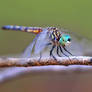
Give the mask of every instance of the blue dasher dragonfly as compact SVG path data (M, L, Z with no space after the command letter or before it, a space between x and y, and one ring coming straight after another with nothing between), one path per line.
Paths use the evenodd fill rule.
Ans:
M53 53L54 49L56 49L56 52L55 52L59 57L64 56L69 57L71 54L71 56L76 55L83 55L84 52L88 50L88 46L87 48L86 45L84 45L84 41L87 45L89 43L85 42L85 39L82 39L81 41L81 37L77 37L79 38L79 40L75 38L73 35L71 36L70 36L71 34L68 34L66 30L64 29L59 29L55 27L48 27L44 28L40 27L30 27L11 25L5 25L7 26L3 26L2 29L7 30L12 30L26 32L32 33L36 34L36 36L33 41L25 50L23 54L23 57L25 57L29 58L31 55L34 49L34 53L37 54L41 54L41 53L44 49L48 47L49 49L50 47L49 54L49 55L55 59L56 61L56 58L54 54ZM71 37L72 37L73 37L72 39L71 41ZM85 46L86 48L84 48ZM90 52L90 49L89 50ZM72 54L73 53L75 54Z

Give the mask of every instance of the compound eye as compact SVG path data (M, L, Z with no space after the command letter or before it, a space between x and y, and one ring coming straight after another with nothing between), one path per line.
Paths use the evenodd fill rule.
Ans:
M68 39L69 43L71 40L69 37Z

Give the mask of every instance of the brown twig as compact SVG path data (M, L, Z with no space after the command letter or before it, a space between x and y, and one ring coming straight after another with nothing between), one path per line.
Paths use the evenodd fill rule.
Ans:
M0 67L10 67L14 66L19 67L24 67L39 66L54 65L66 65L64 66L71 65L92 65L92 57L88 57L84 56L86 57L82 56L77 56L79 57L70 57L70 59L66 57L57 58L57 61L54 60L50 58L44 58L39 61L38 60L40 59L34 58L0 58Z
M3 81L7 80L17 77L15 76L19 76L26 73L32 73L30 74L39 72L42 73L40 72L44 73L43 72L47 73L45 72L51 72L49 71L56 72L54 71L62 73L62 72L66 72L70 73L68 72L81 71L88 71L92 70L92 57L80 56L77 57L76 58L74 57L70 57L70 61L69 59L65 57L57 58L58 61L56 61L50 58L44 58L39 61L38 62L39 57L38 59L36 58L0 58L0 68L1 66L0 70L1 68L0 75L0 83L5 82ZM49 65L51 66L46 66ZM8 68L3 68L6 67ZM70 66L67 66L68 65ZM88 66L89 65L91 66ZM35 67L32 67L33 66Z

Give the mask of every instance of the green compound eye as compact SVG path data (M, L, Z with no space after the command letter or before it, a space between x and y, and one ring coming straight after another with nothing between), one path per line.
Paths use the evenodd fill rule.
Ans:
M70 35L63 34L59 40L60 44L62 45L66 45L66 44L71 42L71 38Z

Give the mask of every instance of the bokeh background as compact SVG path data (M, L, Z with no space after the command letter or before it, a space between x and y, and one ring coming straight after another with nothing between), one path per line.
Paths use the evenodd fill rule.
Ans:
M92 38L92 0L0 0L0 27L2 27L4 25L18 25L40 27L44 27L53 26L70 30L85 37ZM0 83L0 92L44 92L69 92L90 92L92 88L92 72L90 71L89 73L84 71L85 72L80 72L80 70L78 70L74 72L66 72L66 70L64 71L61 72L63 73L53 72L47 72L43 71L42 73L36 72L26 75L4 83L1 85ZM29 33L9 31L3 31L1 28L0 31L0 56L11 55L13 55L21 53L25 48L33 39L36 36L30 33Z
M91 30L92 28L92 1L90 0L13 0L1 0L0 3L0 27L2 27L4 25L18 25L40 27L38 26L42 27L53 26L61 28L61 27L75 32L82 35L86 37L92 38L91 36L92 32ZM32 40L32 39L36 36L29 33L18 32L8 31L7 32L0 29L0 55L4 55L17 54L22 52L25 48Z

